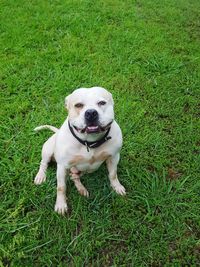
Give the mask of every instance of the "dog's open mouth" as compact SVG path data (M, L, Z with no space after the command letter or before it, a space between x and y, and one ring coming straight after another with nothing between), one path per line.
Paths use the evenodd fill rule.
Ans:
M103 127L99 125L94 125L86 126L86 127L81 129L75 126L73 126L78 132L83 133L91 134L94 133L98 133L106 131L110 126L113 123L111 122L107 124L107 125Z
M74 127L78 132L83 133L91 134L92 133L98 133L102 131L100 126L96 125L97 126L93 125L95 126L86 126L86 127L81 129L75 126Z
M85 132L89 134L92 133L96 133L100 132L100 128L97 124L97 126L88 126L85 128Z

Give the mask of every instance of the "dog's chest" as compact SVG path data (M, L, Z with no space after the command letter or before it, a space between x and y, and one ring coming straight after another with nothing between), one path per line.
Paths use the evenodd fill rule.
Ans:
M106 151L97 151L97 152L91 149L88 153L86 150L86 153L80 153L74 156L69 161L70 168L71 167L75 167L80 171L86 171L90 172L94 171L99 168L102 163L110 156L108 152Z

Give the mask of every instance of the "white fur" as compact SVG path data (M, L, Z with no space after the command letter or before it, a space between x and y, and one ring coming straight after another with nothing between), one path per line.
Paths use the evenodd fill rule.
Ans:
M83 88L75 90L74 92L65 99L65 105L69 112L69 115L63 124L60 129L47 125L38 127L34 130L39 130L48 128L55 132L43 145L42 154L42 158L39 170L34 180L35 184L40 184L46 180L46 171L48 164L54 156L57 164L57 196L55 209L58 213L63 214L67 211L67 206L65 193L66 189L65 176L69 172L79 193L85 196L89 196L87 189L81 184L80 177L83 172L92 172L98 169L103 162L106 161L109 174L109 178L111 186L117 193L123 195L126 193L124 188L120 183L117 177L117 166L119 161L120 155L119 155L122 144L122 136L120 128L114 119L113 102L112 96L106 89L99 87L94 87L92 88ZM89 153L85 146L78 142L78 141L71 133L68 126L68 119L70 124L82 129L86 126L84 118L84 114L87 109L97 109L99 116L99 122L102 127L106 126L109 122L113 121L111 127L109 134L112 138L100 146L89 150ZM76 132L76 135L80 137L82 140L93 141L100 139L106 132L101 133L91 134ZM76 103L83 103L84 105L80 110L75 107ZM106 105L100 107L98 104L101 100L106 101Z

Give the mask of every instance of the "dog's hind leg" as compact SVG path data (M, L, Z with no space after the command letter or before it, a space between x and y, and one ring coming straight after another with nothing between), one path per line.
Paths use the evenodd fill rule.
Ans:
M54 153L54 149L55 141L56 134L55 134L49 138L44 144L42 150L42 161L41 159L39 170L34 180L34 182L37 186L46 180L46 172L48 165L48 164L52 159Z
M70 170L71 181L72 179L79 193L84 196L89 197L89 193L82 183L81 182L80 180L81 172L79 171L74 167L73 166Z

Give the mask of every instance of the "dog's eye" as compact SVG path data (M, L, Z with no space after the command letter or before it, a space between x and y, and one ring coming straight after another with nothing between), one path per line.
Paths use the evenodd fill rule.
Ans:
M74 105L76 106L74 107L79 108L83 108L84 105L82 103L78 103Z
M97 105L102 106L106 104L106 102L105 101L101 101L97 103L99 104Z

